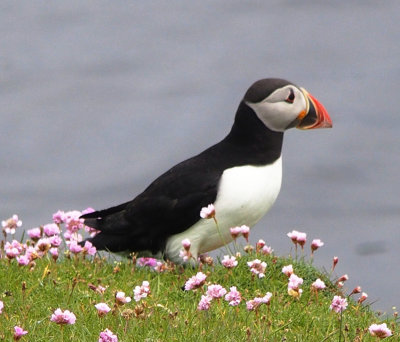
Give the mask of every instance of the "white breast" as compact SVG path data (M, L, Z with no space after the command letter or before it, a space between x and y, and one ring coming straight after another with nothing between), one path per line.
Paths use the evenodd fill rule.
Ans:
M236 226L245 225L252 227L267 213L276 199L280 191L282 175L282 160L280 158L272 164L264 166L243 166L231 168L224 171L220 182L218 195L214 204L216 212L216 217L218 224L219 232L213 219L201 219L195 224L187 230L179 234L171 236L167 241L166 250L167 257L173 261L180 262L179 252L182 248L181 241L187 237L192 243L191 251L194 256L216 249L227 243L232 241L230 234L229 228Z

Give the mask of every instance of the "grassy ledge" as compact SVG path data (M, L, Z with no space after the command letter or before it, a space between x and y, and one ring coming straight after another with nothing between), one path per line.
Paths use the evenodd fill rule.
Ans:
M156 270L150 266L139 266L135 257L117 262L112 255L85 255L83 250L74 254L67 249L56 259L45 248L25 265L19 265L17 257L7 257L6 241L10 243L11 239L2 241L0 253L0 299L4 306L0 315L0 340L43 341L117 341L112 339L99 340L99 333L108 328L118 337L118 341L375 341L380 338L372 336L368 329L371 324L386 323L393 334L385 340L398 341L400 336L396 317L378 317L365 303L358 303L359 294L346 296L336 282L330 280L328 275L314 268L308 260L278 257L272 254L266 255L259 249L247 247L237 258L238 266L228 269L215 259L212 264L202 263L194 267L184 267L165 262ZM231 306L223 297L212 299L208 310L198 310L199 302L211 284L220 284L227 292L234 285L241 294L242 300L238 306ZM294 273L303 279L301 297L288 293L288 276L282 273L282 267L292 264ZM57 308L73 312L76 317L74 324L58 324L49 319ZM199 288L192 290L183 290L185 283L200 271L207 276L204 283ZM245 304L256 297L264 297L268 291L272 294L270 302L250 311ZM267 264L264 277L260 278L250 270L248 262L258 259ZM329 308L335 295L348 299L348 308L338 313ZM142 285L144 280L149 282L150 291L136 302L133 290ZM99 303L106 303L111 310L102 316L98 315L95 305ZM312 289L311 284L318 278L325 282L327 288L317 291ZM122 305L116 298L116 293L122 291L133 300ZM27 335L15 336L14 326L23 327ZM28 245L34 246L34 242L28 241Z

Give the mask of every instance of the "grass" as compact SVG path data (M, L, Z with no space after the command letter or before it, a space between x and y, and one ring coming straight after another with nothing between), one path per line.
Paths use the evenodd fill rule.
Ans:
M315 268L307 261L261 254L254 251L247 253L243 252L237 267L228 270L216 261L214 265L201 264L195 267L185 267L167 264L164 272L157 272L149 267L138 267L133 259L116 260L112 255L90 257L79 254L63 256L55 262L48 253L26 266L19 266L16 260L4 257L4 242L0 262L0 299L5 304L0 319L0 340L12 341L15 324L28 331L21 341L98 341L100 332L107 328L117 335L119 341L319 341L377 341L367 332L370 324L386 322L394 335L386 340L396 341L400 337L396 317L378 317L367 305L359 304L354 296L348 297L349 304L346 310L339 314L329 309L334 294L345 296L335 283L329 280L329 276ZM243 300L237 307L232 307L222 298L213 300L209 311L201 311L196 307L209 284L219 284L229 291L230 286L236 286L241 293ZM283 266L292 264L296 274L305 280L302 285L303 293L299 299L288 295L288 277L281 272ZM49 319L56 308L72 311L76 316L76 323L72 325L58 325ZM186 291L182 289L186 281L201 270L207 277L205 285L195 290ZM246 300L264 296L268 291L273 294L270 305L262 305L254 311L246 310ZM268 264L264 278L258 278L250 272L247 262L258 258ZM133 299L133 289L145 280L150 282L151 294L137 303ZM123 291L132 298L131 302L120 306L115 303L116 291ZM94 305L101 302L107 303L113 310L103 317L99 317ZM309 287L318 277L325 282L327 288L316 293ZM99 285L107 288L103 294L93 290Z

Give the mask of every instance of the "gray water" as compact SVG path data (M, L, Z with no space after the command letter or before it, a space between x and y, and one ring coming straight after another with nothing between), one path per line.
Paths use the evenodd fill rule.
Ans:
M245 91L253 81L266 77L286 78L306 88L325 105L333 120L334 128L330 130L308 131L290 130L285 136L283 186L278 200L270 212L253 230L252 239L264 238L280 256L292 252L292 244L285 234L293 229L308 232L309 239L320 238L326 243L316 254L316 264L329 270L333 256L340 256L336 275L349 274L348 289L360 284L376 309L392 313L392 306L400 306L399 284L400 153L399 125L400 37L400 3L396 1L263 1L224 1L193 2L164 1L91 3L79 1L51 2L27 2L3 1L0 5L0 156L0 218L4 219L15 213L19 214L26 229L50 222L52 213L58 210L81 210L89 206L100 209L129 200L145 188L153 179L176 163L195 154L224 137L229 130L238 104Z

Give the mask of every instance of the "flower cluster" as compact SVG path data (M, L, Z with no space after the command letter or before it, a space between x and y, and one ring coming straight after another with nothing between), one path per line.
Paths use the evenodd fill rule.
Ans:
M19 220L18 215L15 214L10 218L1 222L3 231L5 235L10 234L10 235L14 235L16 231L16 227L17 228L22 226L22 222L23 221Z
M186 281L184 288L187 291L199 288L205 284L206 277L207 277L204 273L200 272L199 272L194 276L193 276Z
M54 312L51 316L50 320L55 323L63 325L71 324L69 325L75 324L76 318L75 314L72 312L71 312L68 310L63 311L59 308L54 311Z
M134 298L136 302L140 301L143 298L145 298L151 293L150 289L150 285L148 281L143 281L141 286L136 286L133 292L134 292Z
M240 226L239 228L239 226L230 228L230 233L233 239L235 240L241 235L244 237L247 242L248 242L249 237L250 229L248 226L244 225Z
M260 261L262 260L256 259L255 260L247 262L247 264L250 268L250 270L253 274L259 276L257 277L261 278L265 277L265 271L267 266L266 262L264 262Z
M272 298L272 293L268 292L267 293L264 297L256 297L253 299L246 302L246 304L247 310L251 311L256 310L259 306L263 304L268 305L270 304L271 296Z

